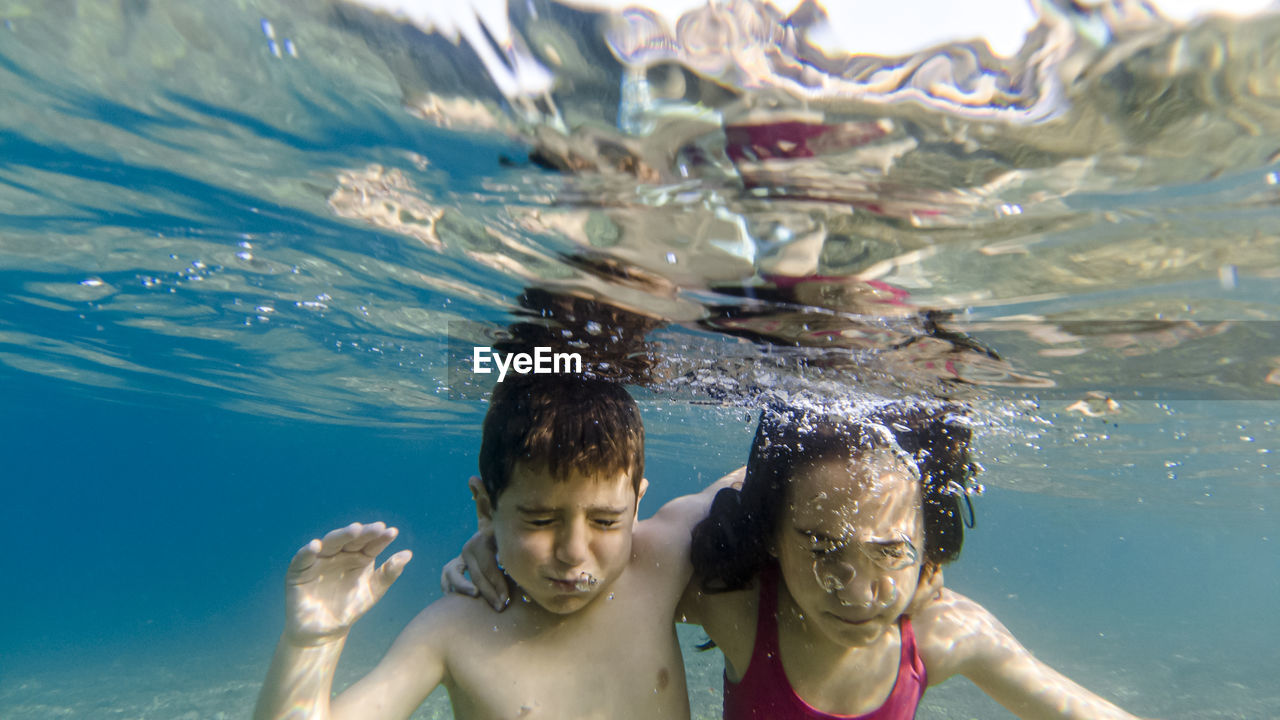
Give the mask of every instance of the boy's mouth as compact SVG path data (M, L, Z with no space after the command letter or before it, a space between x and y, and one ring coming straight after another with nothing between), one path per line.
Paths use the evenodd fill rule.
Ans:
M590 573L583 571L577 576L565 579L553 578L547 578L555 588L564 592L575 592L580 593L588 591L597 584L598 580Z

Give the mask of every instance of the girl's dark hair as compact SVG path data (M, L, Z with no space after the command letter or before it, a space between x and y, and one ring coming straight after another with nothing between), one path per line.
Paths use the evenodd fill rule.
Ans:
M768 552L783 507L788 501L789 481L798 468L818 461L848 459L892 443L913 457L920 472L923 487L924 561L938 566L959 557L966 523L960 507L974 469L969 456L971 431L958 406L922 408L890 405L857 422L818 413L791 409L762 413L741 490L726 488L717 493L707 517L693 530L691 553L694 570L705 592L724 592L746 588L769 558Z

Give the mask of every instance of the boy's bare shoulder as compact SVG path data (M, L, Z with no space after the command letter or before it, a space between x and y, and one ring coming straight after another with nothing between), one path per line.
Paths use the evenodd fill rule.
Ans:
M687 569L691 571L689 555L692 528L681 522L670 522L670 517L654 516L638 523L633 534L631 568L644 572L650 569L673 575L673 577L682 577Z
M450 594L434 601L417 614L406 627L402 635L402 639L424 643L440 649L446 649L452 645L452 641L461 636L464 640L473 628L488 620L491 626L494 612L482 599L467 596Z

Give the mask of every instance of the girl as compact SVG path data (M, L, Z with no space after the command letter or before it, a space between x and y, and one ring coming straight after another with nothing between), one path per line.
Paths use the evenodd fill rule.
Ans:
M742 488L720 490L707 517L694 530L692 551L695 579L682 604L688 622L700 623L725 656L724 720L787 720L805 718L855 718L859 720L910 720L926 687L961 673L1020 718L1133 719L1130 715L1036 660L984 607L942 586L940 566L958 556L964 536L960 503L971 473L968 452L970 430L946 411L893 409L856 423L795 411L765 415L760 422Z

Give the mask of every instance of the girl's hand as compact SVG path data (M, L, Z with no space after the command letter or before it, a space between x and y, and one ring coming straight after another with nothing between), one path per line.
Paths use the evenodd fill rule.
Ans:
M366 525L355 523L330 532L321 539L314 539L296 553L286 573L286 616L285 639L297 645L310 646L323 644L344 638L352 625L381 599L389 587L400 575L412 555L409 550L400 551L389 558L382 566L375 569L375 559L397 536L398 530L377 522Z
M464 545L460 556L446 563L442 572L441 581L442 592L474 596L478 595L486 600L495 611L502 612L509 603L509 594L507 581L497 561L495 544L491 534L477 531Z

